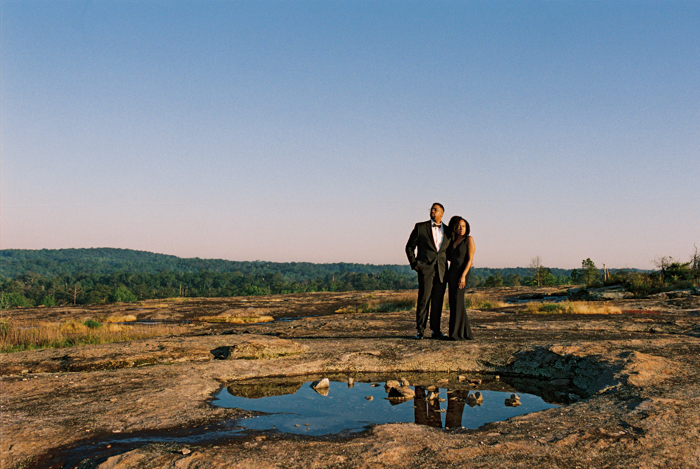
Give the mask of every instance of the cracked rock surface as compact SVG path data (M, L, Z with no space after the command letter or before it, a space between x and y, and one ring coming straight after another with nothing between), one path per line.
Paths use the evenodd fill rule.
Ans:
M186 334L121 343L0 354L1 418L0 460L2 468L37 467L164 467L233 468L345 467L350 468L407 467L610 468L700 467L700 322L697 297L684 298L682 306L674 298L626 299L609 302L630 313L615 315L528 315L518 306L468 312L476 340L463 342L414 340L414 312L336 313L340 308L362 300L363 293L292 295L246 299L201 299L153 310L159 319L180 321L251 305L262 315L301 319L257 324L209 324L193 327ZM571 384L582 397L569 405L495 422L475 430L440 430L409 423L378 425L352 437L305 437L268 432L233 435L220 430L251 412L214 407L208 403L219 389L250 378L341 375L349 377L378 372L394 380L415 372L448 373L465 376L537 377L556 384ZM55 315L80 318L86 308L36 308L9 313L38 319ZM496 299L514 295L513 288L485 292ZM390 298L402 292L374 292L373 298ZM186 436L206 433L212 437L199 442ZM100 306L115 314L126 305ZM138 312L139 319L149 318L147 309ZM449 312L441 320L446 333Z

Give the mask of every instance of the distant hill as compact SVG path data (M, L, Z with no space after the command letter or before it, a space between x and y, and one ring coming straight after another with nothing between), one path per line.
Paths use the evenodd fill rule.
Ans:
M47 277L51 277L63 274L69 275L84 274L101 274L108 275L120 272L140 274L155 274L165 271L180 273L218 272L224 273L259 274L280 272L290 281L298 281L328 274L337 274L347 272L375 274L388 270L401 274L412 273L409 265L380 265L345 263L317 264L305 262L278 263L261 261L231 261L219 259L182 258L175 256L127 249L107 248L82 248L80 249L62 249L22 250L14 249L0 250L0 275L11 278L31 273Z
M226 273L238 272L242 274L262 274L272 272L281 272L287 279L299 281L327 274L337 274L347 272L375 274L388 270L401 274L413 273L408 264L401 265L391 264L384 265L345 263L318 264L303 262L280 263L261 261L232 261L220 259L182 258L176 256L128 249L108 248L80 248L78 249L52 249L30 250L10 249L0 250L0 275L10 279L31 273L47 277L60 275L93 274L101 274L108 275L121 272L140 274L155 274L165 271L180 273L218 272ZM529 269L524 267L504 268L495 269L475 267L471 275L484 278L498 273L503 277L517 275L524 277L529 276ZM554 276L568 276L571 271L566 269L550 268Z
M345 263L318 264L303 262L280 263L261 261L232 261L220 259L182 258L176 256L128 249L108 248L80 248L78 249L52 249L30 250L10 249L0 250L0 275L10 279L31 273L47 277L60 275L93 274L101 274L108 275L120 272L143 274L155 274L165 271L181 273L218 272L227 273L238 272L242 274L262 274L272 272L280 272L289 280L298 281L328 274L337 274L347 272L375 274L388 270L401 274L412 273L408 264L401 265L391 264L384 265ZM474 267L473 276L483 278L499 273L502 277L518 275L523 278L529 276L529 269L524 267L504 268L495 269ZM554 276L568 276L571 271L566 269L550 268Z

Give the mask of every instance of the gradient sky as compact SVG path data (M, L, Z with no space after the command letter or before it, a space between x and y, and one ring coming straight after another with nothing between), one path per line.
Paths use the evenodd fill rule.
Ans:
M426 220L433 200L446 205L446 218L458 213L469 220L476 245L475 267L525 267L537 254L548 267L575 268L589 256L598 266L650 268L661 255L687 261L700 237L700 1L420 1L1 1L0 247L27 249L83 247L119 247L190 257L278 261L407 263L403 247L415 222Z

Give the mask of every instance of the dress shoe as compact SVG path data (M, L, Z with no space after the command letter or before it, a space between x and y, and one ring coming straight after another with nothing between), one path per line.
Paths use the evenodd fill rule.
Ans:
M419 340L424 339L424 337L423 333L419 332L415 335L415 339Z
M432 333L432 338L435 339L442 340L446 340L448 337L439 331Z

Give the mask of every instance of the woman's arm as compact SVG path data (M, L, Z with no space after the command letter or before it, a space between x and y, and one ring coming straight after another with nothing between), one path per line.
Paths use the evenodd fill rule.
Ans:
M466 287L466 278L473 264L473 258L475 250L475 244L472 237L470 235L468 238L467 256L468 254L469 259L460 278L460 282L458 286L459 289L462 289Z

